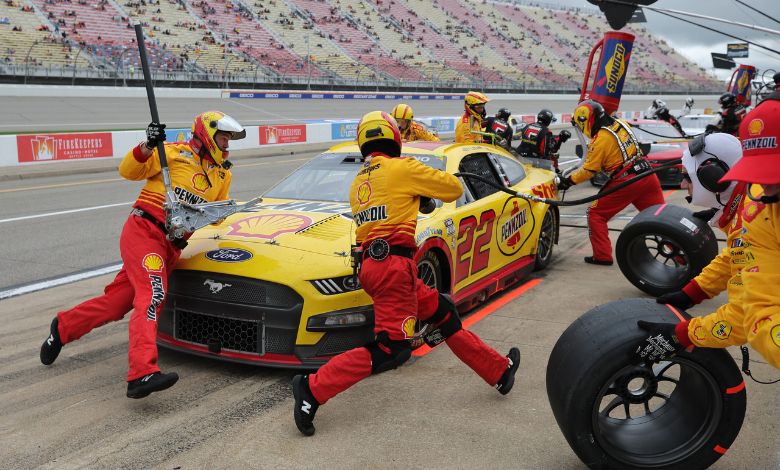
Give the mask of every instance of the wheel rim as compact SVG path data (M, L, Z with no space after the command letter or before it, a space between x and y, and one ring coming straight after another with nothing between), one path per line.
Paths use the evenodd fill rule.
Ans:
M639 278L656 287L668 289L679 288L680 284L688 281L692 270L690 256L676 241L659 234L642 234L629 241L626 259L631 260L628 266Z
M554 223L553 218L549 211L545 215L540 232L537 251L537 260L542 263L546 262L551 255L554 242Z
M697 363L678 356L672 361L661 362L650 367L631 365L624 367L612 376L598 394L594 403L592 416L593 434L600 447L613 458L629 466L646 466L650 467L670 465L680 462L697 452L710 440L716 431L723 413L721 394L717 382L707 370Z
M430 259L425 256L418 264L418 276L427 286L438 289L440 288L439 275L436 267Z

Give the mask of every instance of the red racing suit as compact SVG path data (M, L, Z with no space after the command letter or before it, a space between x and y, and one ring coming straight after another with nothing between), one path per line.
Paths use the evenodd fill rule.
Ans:
M744 184L740 183L733 191L731 199L724 208L724 212L719 222L719 226L727 236L726 248L704 268L700 273L681 290L697 304L706 299L714 297L726 289L728 294L728 302L709 315L693 318L688 322L687 335L691 342L697 347L723 348L733 345L740 345L746 342L743 305L741 300L744 290L741 273L746 261L742 230L743 226L742 210L746 204L752 204L744 194Z
M373 240L384 239L392 248L416 250L415 234L420 195L452 202L462 194L463 187L457 178L445 172L433 169L411 158L392 158L382 154L373 154L353 181L350 191L350 202L356 225L356 241L364 247L364 254ZM365 255L359 276L360 283L373 300L375 321L374 333L385 332L391 341L404 341L413 338L416 321L429 319L438 309L439 293L419 280L415 261L410 257L391 254L379 262ZM315 399L321 404L372 374L372 357L368 347L359 347L336 356L309 377L309 387ZM476 334L462 328L447 339L446 343L459 359L468 365L491 386L496 384L508 366L508 359L483 342Z
M748 200L743 211L743 220L745 232L744 239L746 264L742 271L742 279L744 286L742 294L742 304L745 314L743 323L747 336L747 342L763 356L774 367L780 369L780 294L777 289L780 284L780 203L763 204Z
M174 246L163 231L165 192L157 150L145 159L138 145L125 156L119 167L119 173L126 179L136 181L147 180L122 231L120 239L120 254L124 264L115 278L104 290L104 294L58 313L58 331L63 344L75 341L90 331L111 321L119 321L132 309L129 325L128 382L158 371L156 346L157 318L163 307L167 290L168 276L180 253L180 249ZM183 201L190 203L200 203L227 199L231 180L231 172L216 165L209 159L201 159L192 149L189 143L165 143L166 154L174 193Z
M638 143L629 130L630 125L616 119L613 124L603 127L597 131L588 147L586 159L582 166L569 177L574 184L587 181L600 171L611 173L611 177L601 190L604 191L636 176L635 165L644 162L644 158L639 155ZM593 258L600 261L612 261L612 247L610 242L607 222L618 213L630 204L640 211L653 205L665 203L658 176L653 174L613 193L592 202L587 211L589 235L593 250Z
M439 137L429 131L422 125L412 120L409 123L405 130L401 131L402 142L421 141L440 141Z

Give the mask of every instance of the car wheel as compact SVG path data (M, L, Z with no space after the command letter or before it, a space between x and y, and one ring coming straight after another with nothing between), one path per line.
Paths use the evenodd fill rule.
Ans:
M545 214L542 222L537 245L537 252L536 254L534 270L537 271L545 269L550 263L552 259L554 243L555 243L555 217L552 210L548 210Z
M706 222L693 216L691 211L682 207L664 204L650 207L642 211L625 226L617 240L615 254L619 266L625 277L640 290L654 296L680 290L706 267L719 251L715 234Z
M639 319L656 322L678 322L677 318L668 306L658 304L651 299L630 299L617 301L594 308L570 325L556 343L547 365L546 382L548 398L556 420L568 443L580 459L591 468L656 468L677 469L706 468L723 455L735 439L743 422L746 406L746 396L743 379L735 361L725 349L696 348L689 352L683 351L670 360L648 365L632 363L631 355L637 345L647 334L635 325Z
M427 251L418 261L417 265L418 269L418 277L428 286L436 289L441 292L446 292L443 289L443 280L441 266L438 257L431 251Z

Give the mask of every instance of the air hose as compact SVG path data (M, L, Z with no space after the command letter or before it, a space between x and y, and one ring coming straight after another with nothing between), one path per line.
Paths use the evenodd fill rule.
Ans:
M513 196L530 201L546 204L557 207L572 206L586 204L606 196L622 189L652 174L658 173L681 163L681 159L676 159L659 166L651 170L641 173L634 177L603 191L591 196L582 199L569 201L563 201L555 199L544 198L529 194L520 193L500 185L488 179L476 174L467 172L459 172L454 174L454 176L478 180L488 185Z

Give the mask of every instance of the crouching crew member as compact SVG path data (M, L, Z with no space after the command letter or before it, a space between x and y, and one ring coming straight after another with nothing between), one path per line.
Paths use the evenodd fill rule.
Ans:
M360 284L373 300L375 340L364 346L339 354L311 375L296 375L292 382L294 398L294 420L300 432L307 436L314 434L313 420L319 406L363 379L398 367L411 357L416 322L420 320L430 324L432 331L425 333L425 342L432 346L445 341L456 356L472 368L483 380L504 395L511 390L520 358L520 351L513 347L507 356L503 356L487 345L475 334L462 328L458 313L450 297L424 284L419 278L414 258L417 247L415 240L416 221L421 197L454 201L463 193L462 185L456 177L425 165L412 158L401 158L401 136L394 119L383 111L365 114L358 125L357 138L365 163L350 187L350 202L356 226L356 240L363 248L362 265L359 272Z
M162 374L157 364L158 353L156 344L157 320L166 299L168 276L186 242L182 239L168 240L165 224L166 217L163 207L166 191L163 181L157 146L165 140L165 124L151 123L146 130L147 140L137 145L123 159L119 166L119 173L128 180L146 182L123 228L120 240L120 250L123 266L113 281L104 290L104 294L57 314L51 324L49 336L40 349L40 357L42 364L49 365L55 361L63 345L75 341L94 329L112 321L120 321L130 310L127 388L127 398L141 398L174 385L178 378L176 372ZM227 200L231 181L230 163L227 159L229 140L245 138L246 130L231 117L216 111L208 111L197 116L193 121L191 142L164 143L173 191L180 200L191 204Z
M568 177L562 179L557 187L563 191L574 185L588 180L601 171L607 172L611 177L601 190L609 189L651 168L640 152L639 145L628 124L607 115L599 102L586 100L577 105L571 123L581 130L585 136L591 139L585 160L580 168ZM639 211L656 204L662 204L664 200L659 179L653 174L615 192L594 201L587 211L589 234L594 254L584 258L586 263L601 265L613 265L612 251L607 222L631 203Z
M398 104L393 108L391 115L395 118L401 132L402 142L419 141L440 141L439 137L432 133L423 125L415 121L413 110L408 104Z

